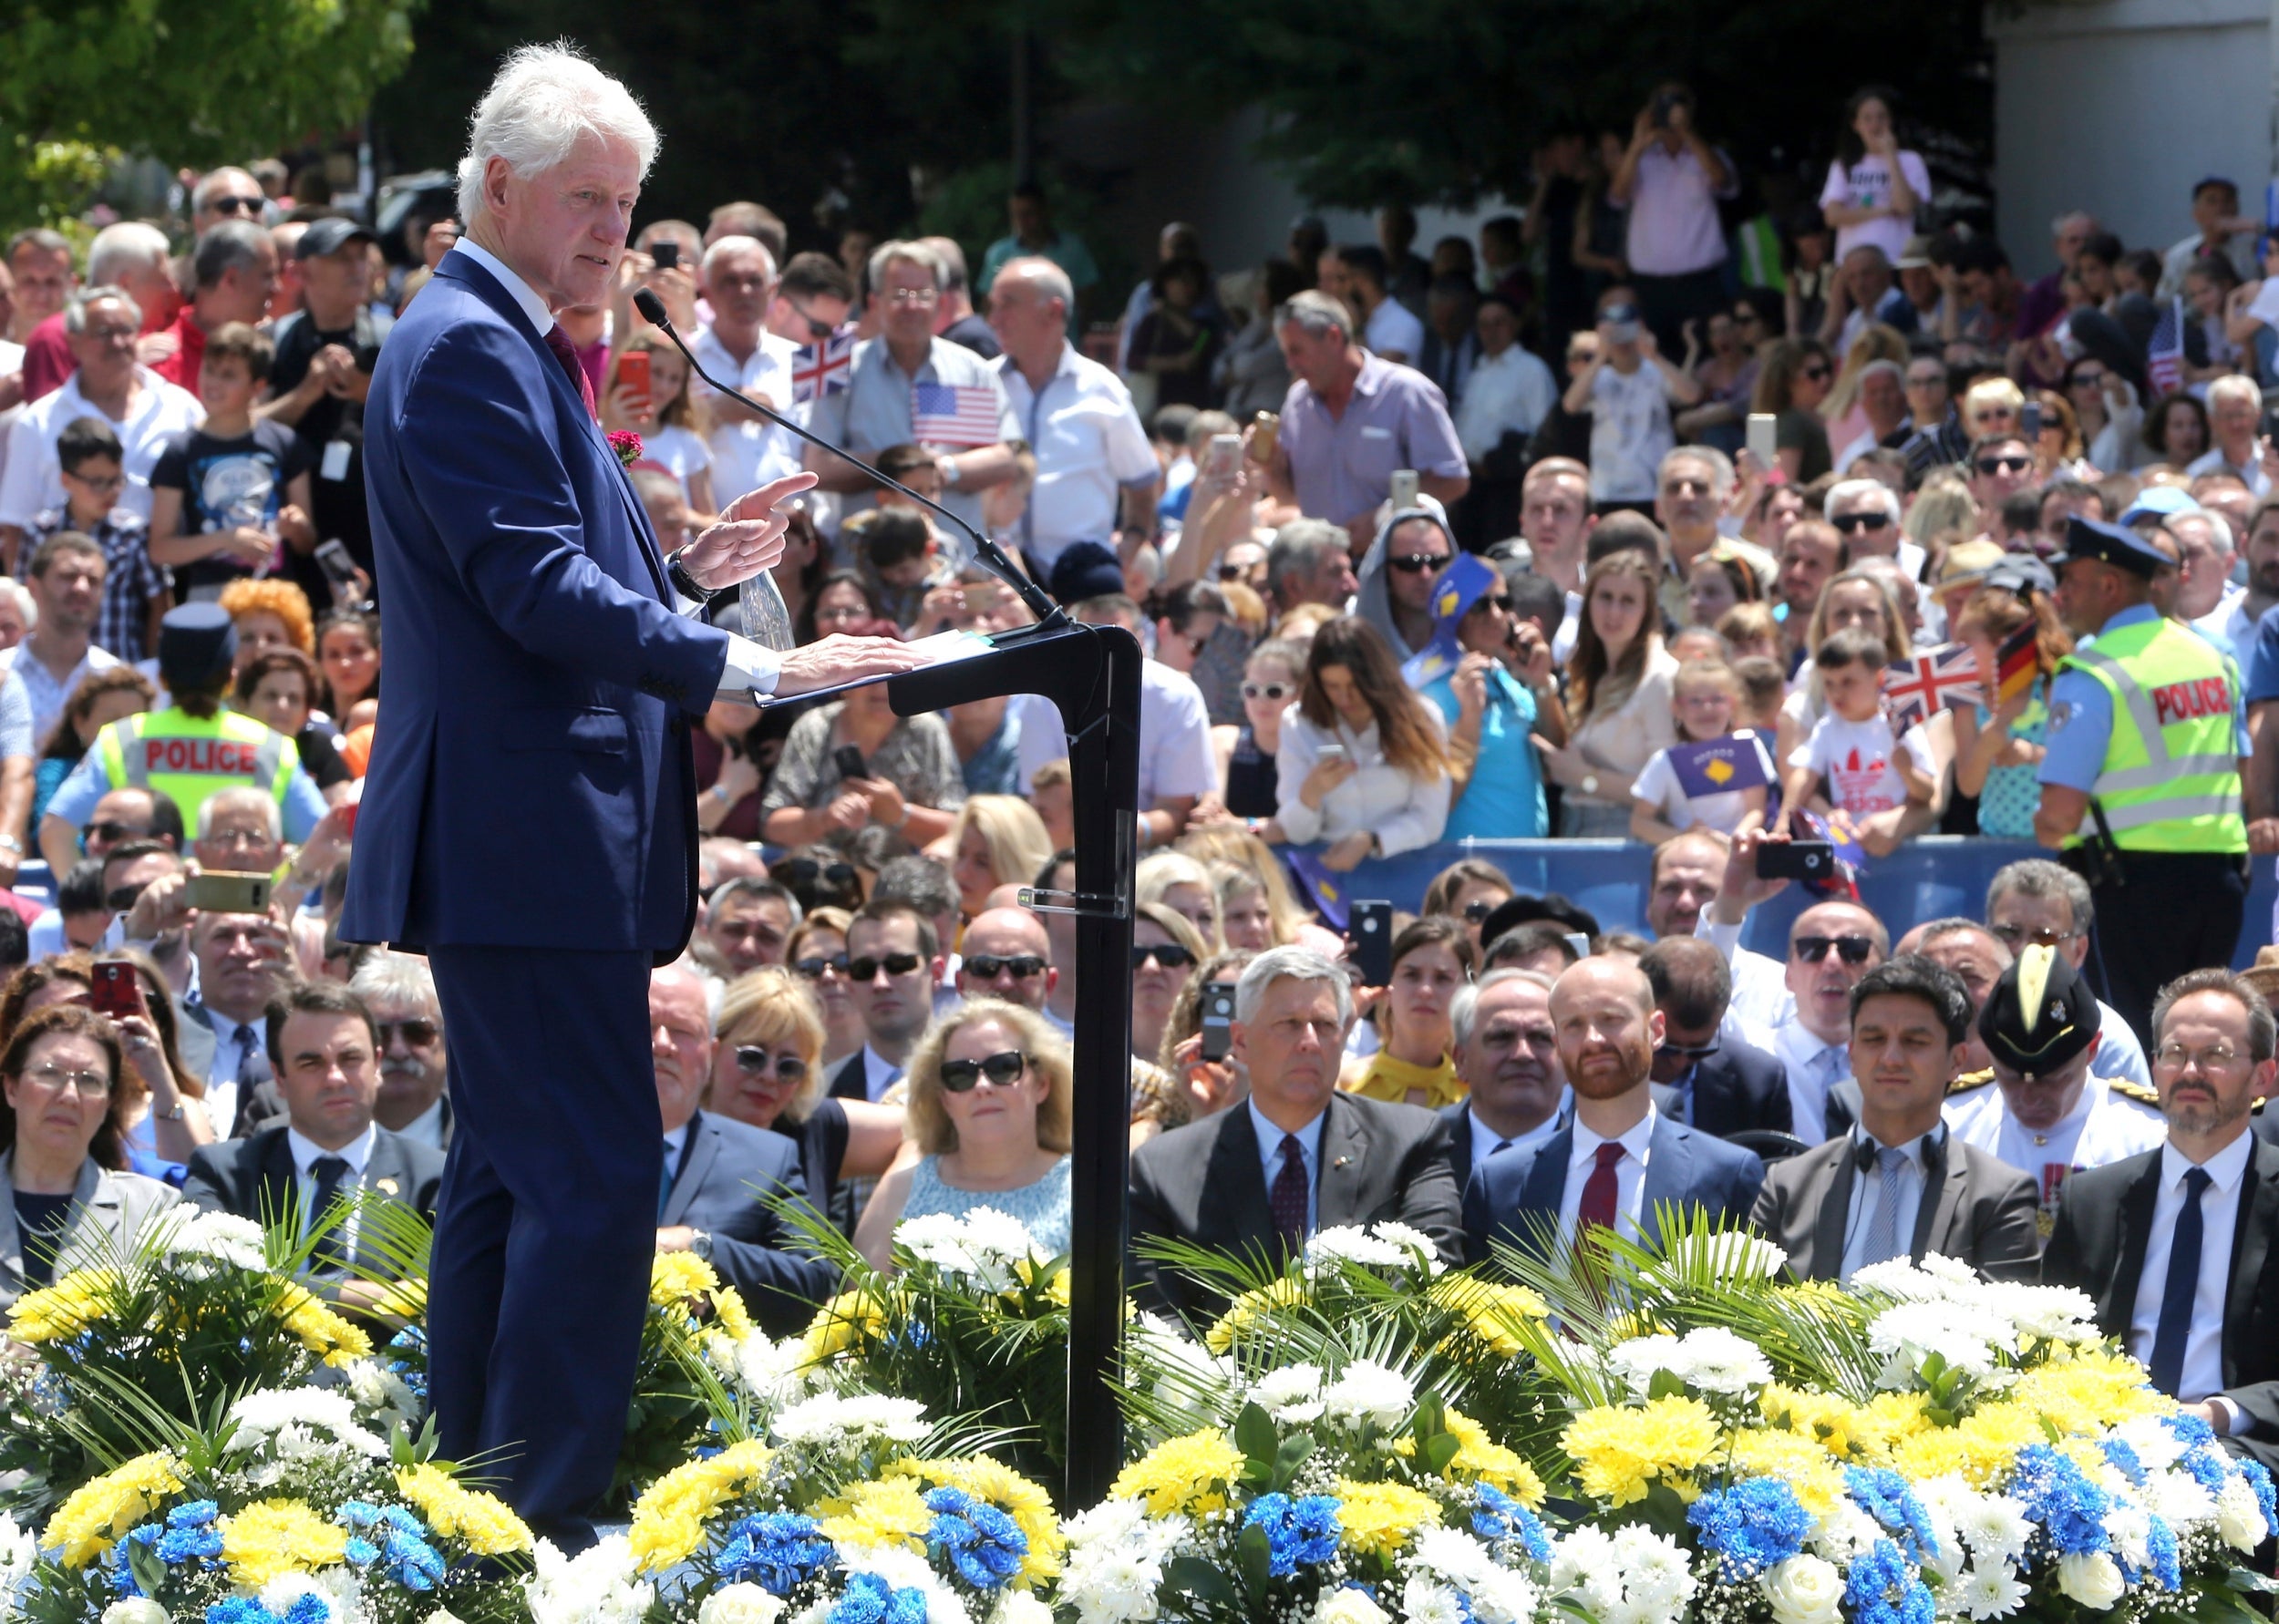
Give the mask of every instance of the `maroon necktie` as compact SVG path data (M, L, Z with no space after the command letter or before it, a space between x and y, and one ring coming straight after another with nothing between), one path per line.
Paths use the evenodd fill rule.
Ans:
M595 403L591 381L568 338L558 323L546 333L544 342L576 389L590 416L595 416Z
M1617 1189L1616 1167L1626 1152L1619 1141L1602 1142L1596 1151L1596 1163L1584 1183L1577 1212L1578 1238L1586 1237L1593 1227L1613 1229L1616 1220Z
M1270 1190L1270 1205L1276 1230L1294 1251L1303 1246L1307 1231L1309 1187L1302 1143L1294 1135L1285 1135L1281 1146L1282 1164Z

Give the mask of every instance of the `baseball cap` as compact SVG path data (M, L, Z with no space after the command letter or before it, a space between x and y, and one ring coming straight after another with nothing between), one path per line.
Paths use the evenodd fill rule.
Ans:
M346 218L335 216L321 219L310 223L294 244L294 258L300 260L330 255L353 241L377 242L375 233L359 222Z
M2163 518L2206 511L2185 488L2171 485L2147 485L2120 516L2119 522L2125 526L2134 524L2140 518L2157 515Z
M1104 596L1126 591L1124 572L1114 550L1101 542L1087 540L1071 543L1056 557L1049 573L1048 591L1063 607Z
M1998 544L1989 540L1972 540L1951 547L1943 561L1935 587L1939 591L1982 581L2009 556Z

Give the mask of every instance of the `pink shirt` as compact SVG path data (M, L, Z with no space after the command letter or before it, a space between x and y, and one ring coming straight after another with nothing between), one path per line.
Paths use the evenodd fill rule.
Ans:
M1723 192L1712 188L1708 173L1689 146L1681 146L1674 156L1659 139L1647 146L1636 165L1627 216L1626 259L1634 274L1675 277L1715 267L1726 260L1727 250L1717 206L1719 198L1736 195L1730 183Z

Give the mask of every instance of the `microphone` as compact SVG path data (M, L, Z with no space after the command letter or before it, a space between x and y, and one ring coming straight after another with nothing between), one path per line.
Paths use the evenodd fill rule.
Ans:
M992 539L941 504L923 496L849 452L814 434L784 415L747 396L706 372L674 327L664 303L654 290L644 287L634 293L634 303L642 316L665 334L686 361L693 372L717 389L808 442L828 451L880 483L904 495L957 528L973 544L975 559L1013 590L1038 619L1039 629L1064 627L1069 623L1063 610L1031 578L1010 562Z

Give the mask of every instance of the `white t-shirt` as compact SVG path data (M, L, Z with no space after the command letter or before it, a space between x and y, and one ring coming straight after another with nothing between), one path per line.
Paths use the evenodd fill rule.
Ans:
M1657 367L1643 361L1635 372L1624 374L1610 365L1601 368L1593 382L1590 472L1591 497L1594 502L1652 501L1657 494L1656 479L1661 458L1676 446L1665 382Z
M643 439L643 462L658 464L681 482L685 498L693 501L687 483L694 473L708 470L713 458L704 440L688 428L666 425ZM716 490L713 494L716 504L733 500L741 491L725 496Z
M1681 831L1700 824L1730 837L1749 810L1746 791L1717 792L1697 797L1687 797L1669 759L1670 746L1655 752L1633 782L1632 797L1647 802L1660 820ZM1769 782L1777 776L1762 736L1751 738Z
M1933 771L1930 755L1921 728L1913 729L1895 743L1889 722L1880 714L1868 722L1850 722L1830 710L1819 718L1806 742L1789 755L1789 767L1810 767L1828 780L1830 803L1856 818L1903 806L1906 799L1906 785L1892 762L1896 751L1903 748L1919 771L1927 776Z
M1892 189L1890 168L1884 158L1870 153L1846 170L1840 162L1832 162L1819 202L1823 209L1839 203L1860 207L1882 207L1889 204ZM1838 232L1833 255L1838 265L1851 249L1865 244L1882 248L1888 261L1895 265L1914 229L1911 219L1885 213L1865 222L1841 227ZM1903 149L1897 154L1900 170L1918 201L1929 199L1933 188L1925 163L1917 152Z
M1413 365L1420 359L1425 342L1425 330L1421 321L1397 301L1387 296L1369 317L1363 335L1366 348L1381 355L1390 352L1398 355L1403 363Z

